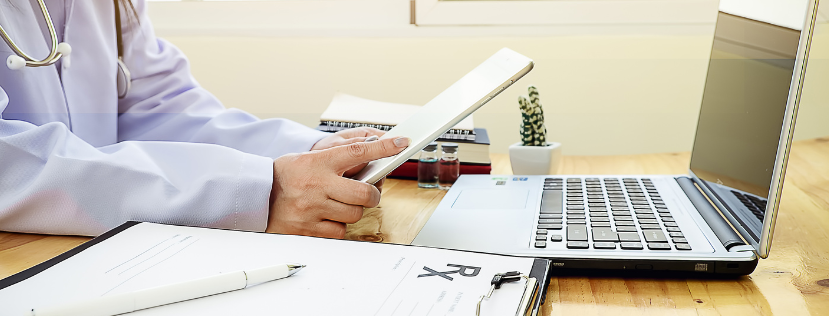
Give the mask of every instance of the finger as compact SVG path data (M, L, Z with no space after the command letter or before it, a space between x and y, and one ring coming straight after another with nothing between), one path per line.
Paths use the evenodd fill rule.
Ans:
M367 132L367 136L376 136L381 137L387 132L374 128L368 128Z
M314 232L308 235L329 238L344 239L346 232L346 224L338 222L330 221L322 221L314 224Z
M344 130L336 133L338 135L344 138L362 137L377 136L381 136L386 133L376 128L366 127L360 127L354 128Z
M395 138L390 138L368 143L362 142L341 146L331 148L321 151L323 161L331 168L341 174L355 166L375 160L395 155L404 150L409 145L410 141L407 137L397 137Z
M327 191L327 194L329 198L342 203L358 206L362 206L371 208L377 206L380 200L380 193L377 188L370 184L346 178L337 178Z
M382 188L384 183L386 179L385 177L384 177L374 184L374 185L378 190L381 194L382 192Z
M355 175L364 168L369 163L363 163L353 167L345 172L344 172L343 176L349 178L350 178Z
M319 218L324 220L328 220L345 223L355 223L362 218L364 207L360 205L355 205L345 204L332 199L329 199L324 202L320 211Z
M339 146L348 145L353 143L357 143L364 142L369 138L367 137L354 137L352 138L344 139L333 142L331 147L335 147Z

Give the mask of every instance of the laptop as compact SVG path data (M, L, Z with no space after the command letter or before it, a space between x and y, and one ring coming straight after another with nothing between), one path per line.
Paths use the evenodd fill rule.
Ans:
M462 175L448 192L412 243L418 245L547 258L552 259L552 268L686 271L699 273L745 275L754 271L759 259L769 255L775 223L817 9L817 0L721 0L689 170L687 175L530 175L524 176Z

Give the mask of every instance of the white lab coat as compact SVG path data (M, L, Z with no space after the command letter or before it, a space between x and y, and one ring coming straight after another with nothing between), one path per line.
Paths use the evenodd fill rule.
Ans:
M117 50L113 2L98 0L47 0L53 19L66 25L55 25L63 40L72 46L71 64L12 71L0 65L0 230L7 231L76 235L96 235L129 220L261 231L266 227L269 196L273 178L272 160L286 153L307 151L325 134L288 120L278 119L261 120L240 110L224 108L215 97L200 87L191 75L186 57L168 42L155 37L143 0L134 1L141 25L122 7L125 61L132 73L132 88L126 99L118 100L116 93ZM48 55L50 42L42 15L29 0L0 0L0 24L26 53L38 59ZM4 61L13 51L0 40L0 57Z

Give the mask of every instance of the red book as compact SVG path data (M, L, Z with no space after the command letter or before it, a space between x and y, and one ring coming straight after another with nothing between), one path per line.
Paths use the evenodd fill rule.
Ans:
M387 177L391 178L404 179L417 180L417 169L418 165L417 161L407 161L390 173ZM492 169L491 164L467 164L461 163L459 172L461 175L466 174L490 174Z

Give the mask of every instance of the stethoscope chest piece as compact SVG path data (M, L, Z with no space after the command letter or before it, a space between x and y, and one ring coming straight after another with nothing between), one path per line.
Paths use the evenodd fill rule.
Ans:
M118 98L122 99L126 96L130 89L131 85L131 74L129 70L120 57L117 61L117 65L118 63L116 78L117 76L117 86Z

